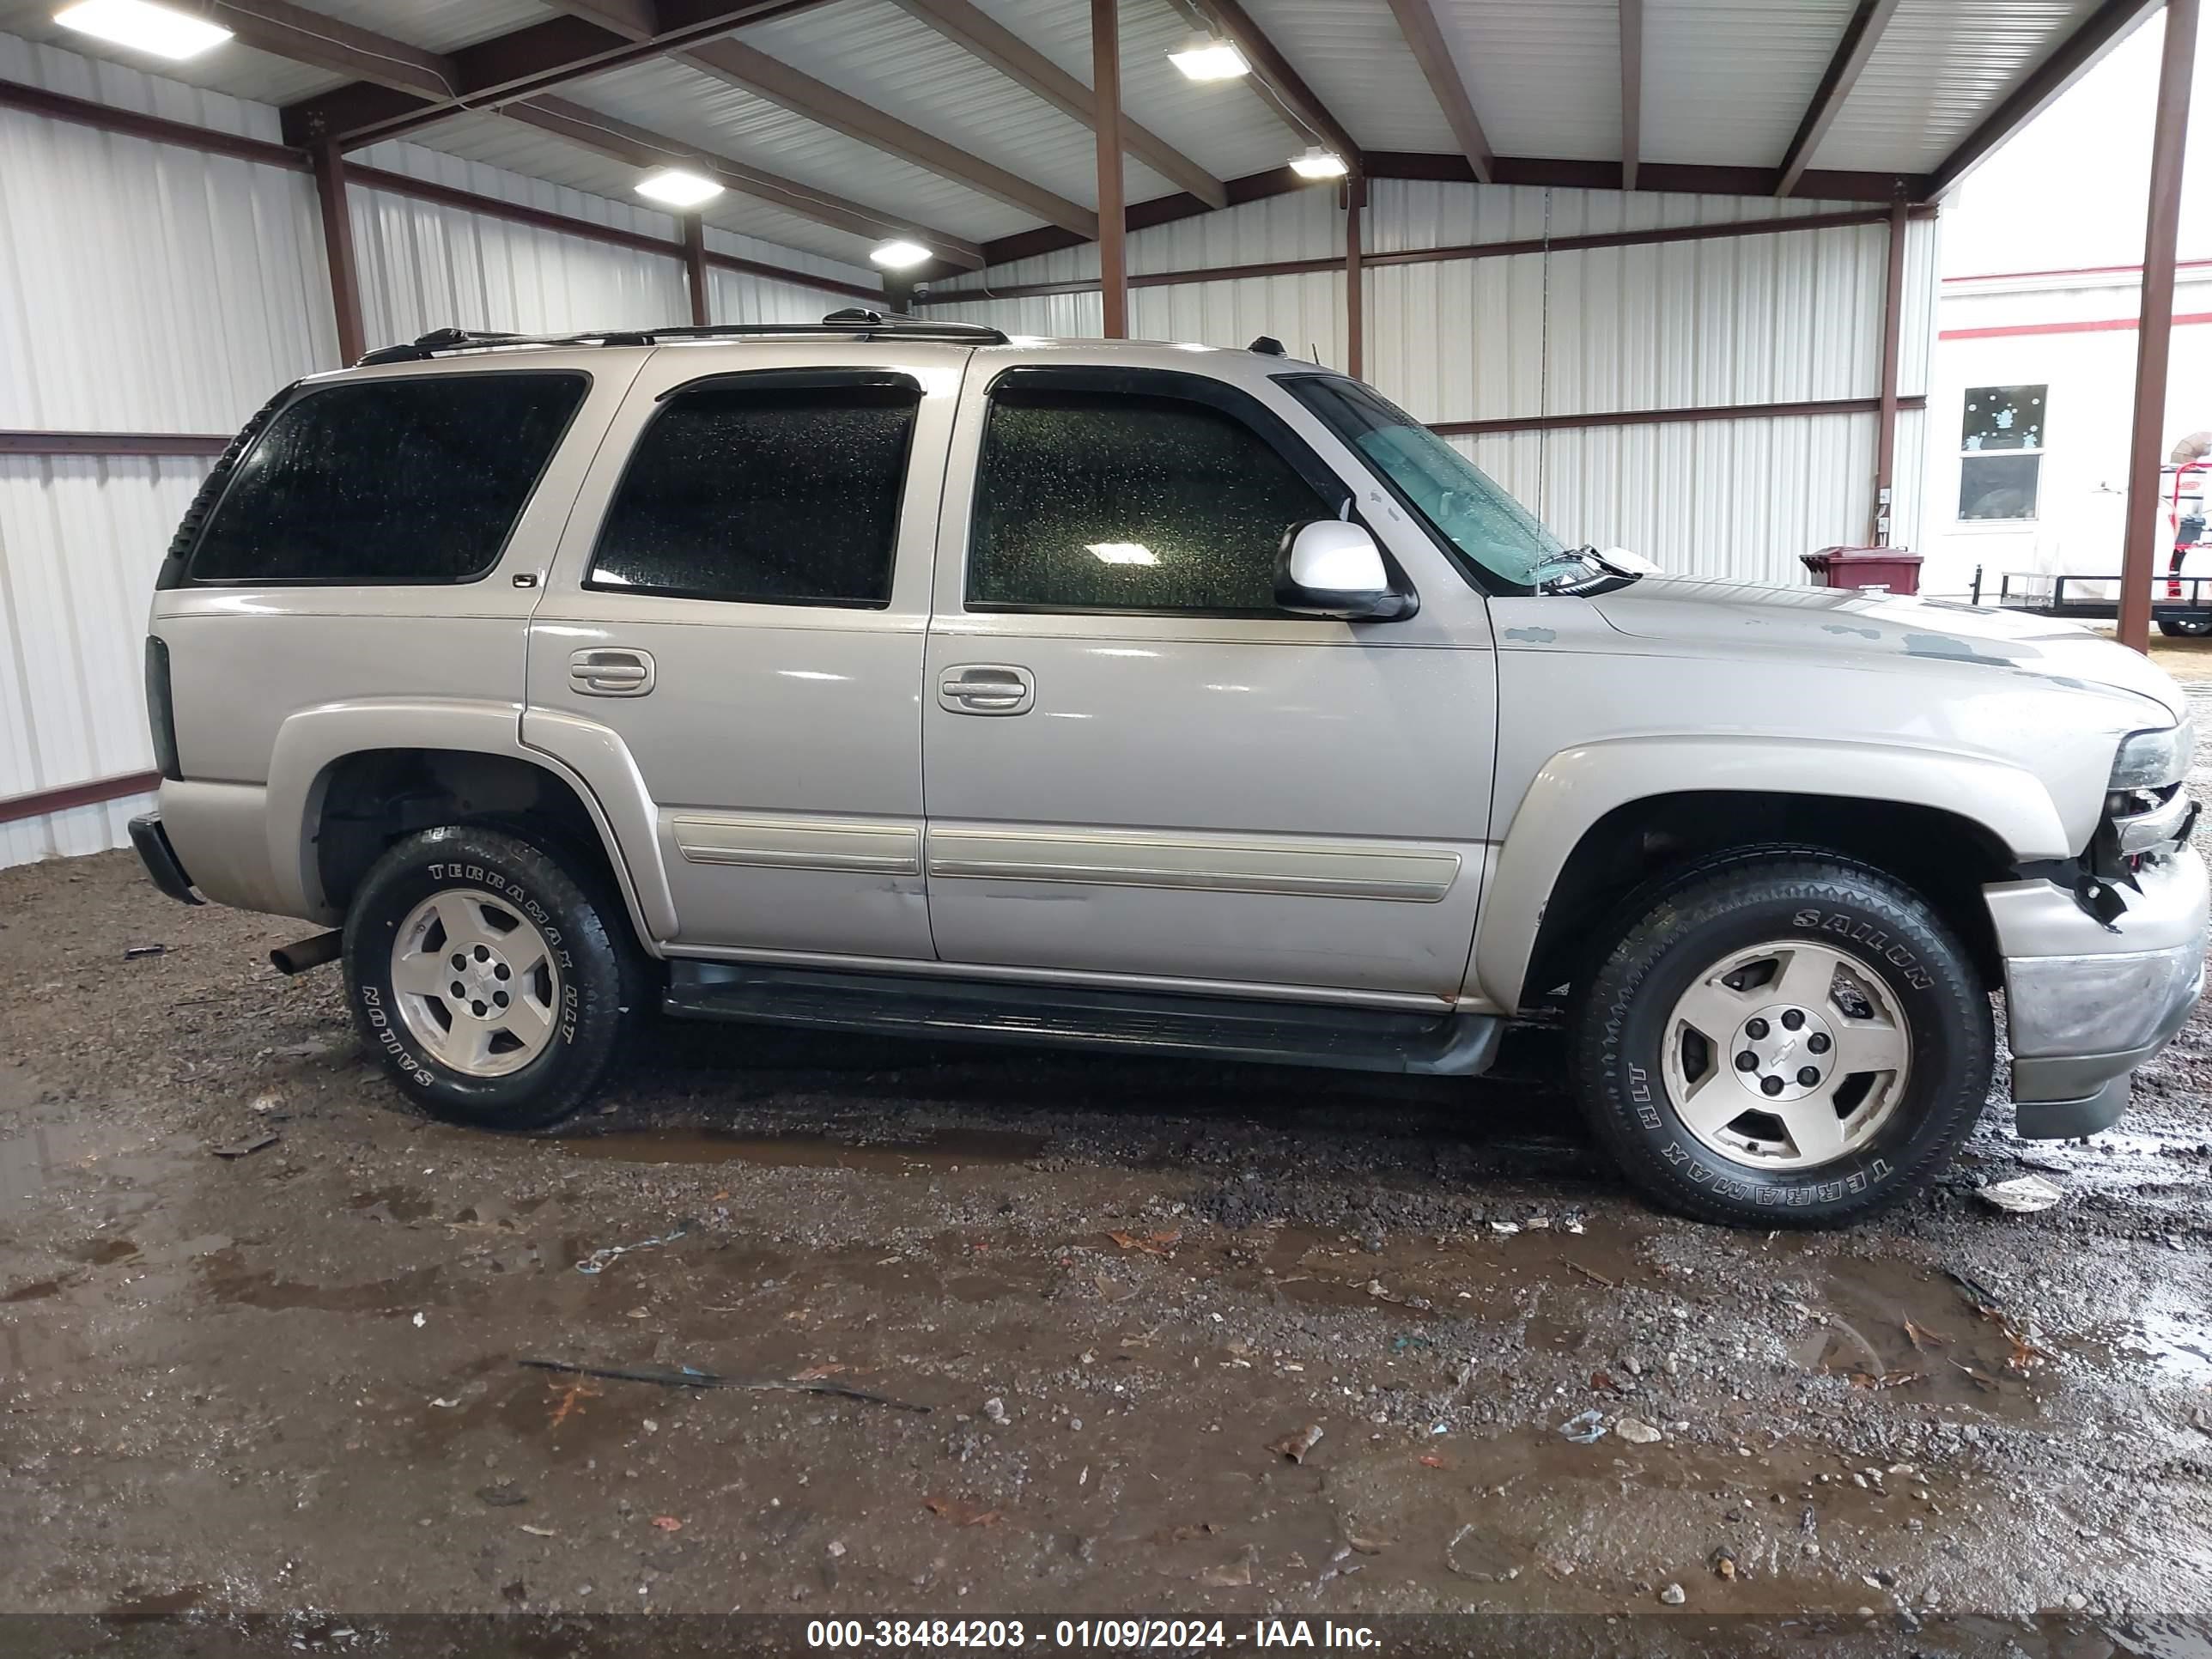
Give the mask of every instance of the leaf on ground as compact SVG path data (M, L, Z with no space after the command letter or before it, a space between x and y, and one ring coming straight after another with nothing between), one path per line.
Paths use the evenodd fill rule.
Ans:
M566 1381L549 1379L548 1385L559 1397L550 1417L549 1426L558 1427L572 1415L580 1413L582 1401L600 1396L602 1390L580 1378Z
M996 1510L986 1510L978 1505L960 1499L932 1498L924 1500L924 1507L957 1527L979 1527L994 1525L1003 1518L1002 1512Z
M1857 1387L1872 1390L1882 1390L1904 1385L1922 1378L1925 1373L1913 1369L1900 1369L1884 1372L1878 1376L1861 1370L1850 1372L1850 1382Z
M1205 1569L1196 1575L1196 1583L1210 1587L1233 1587L1249 1586L1253 1582L1253 1559L1249 1550L1236 1562Z
M1119 1231L1109 1231L1108 1237L1123 1250L1133 1250L1164 1257L1182 1237L1181 1229L1139 1236Z
M682 1529L684 1522L676 1516L664 1515L653 1517L651 1523L654 1528L666 1533L673 1533Z
M1925 1353L1930 1346L1948 1346L1951 1338L1918 1324L1908 1318L1903 1322L1903 1330L1916 1351Z
M1954 1367L1967 1376L1978 1390L1987 1393L1999 1392L1999 1385L1996 1380L1978 1370L1972 1366L1953 1360Z

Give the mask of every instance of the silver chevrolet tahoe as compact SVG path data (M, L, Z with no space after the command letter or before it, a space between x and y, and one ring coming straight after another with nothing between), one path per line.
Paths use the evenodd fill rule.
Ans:
M1252 349L1007 337L986 328L842 313L816 325L523 338L443 331L280 392L212 471L162 567L146 653L161 806L133 835L163 890L341 927L277 956L289 968L340 956L361 1038L425 1110L489 1127L546 1126L586 1102L650 1013L1462 1076L1488 1066L1509 1023L1562 1023L1577 1095L1599 1139L1656 1200L1729 1224L1820 1225L1859 1218L1929 1182L1983 1112L1996 1055L1991 993L2004 993L2019 1133L2075 1137L2108 1126L2201 989L2207 874L2190 843L2192 729L2175 684L2141 657L2065 623L1874 594L1679 580L1559 538L1450 447L1361 384L1257 341Z

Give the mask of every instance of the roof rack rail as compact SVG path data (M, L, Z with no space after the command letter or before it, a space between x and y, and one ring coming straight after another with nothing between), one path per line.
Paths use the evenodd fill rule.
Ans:
M362 354L356 367L422 361L448 353L529 346L650 346L665 341L756 337L832 336L870 339L901 339L976 344L1006 344L1009 337L1000 329L982 325L926 319L853 307L830 313L818 323L670 325L647 329L591 331L565 334L524 334L443 328L420 336L412 342L379 348Z

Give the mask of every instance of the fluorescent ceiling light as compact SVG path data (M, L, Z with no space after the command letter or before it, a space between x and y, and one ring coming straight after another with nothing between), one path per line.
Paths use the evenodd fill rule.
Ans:
M1291 159L1289 165L1301 177L1314 179L1344 178L1348 170L1344 159L1334 153L1316 146Z
M887 269L902 270L922 264L933 256L927 246L908 240L896 239L883 243L872 249L869 257L872 263Z
M637 193L652 200L680 208L696 206L724 192L724 185L697 173L680 168L665 168L644 177L635 186Z
M173 60L188 59L233 38L233 31L216 23L148 0L80 0L55 14L55 21L73 30Z
M1157 566L1158 559L1150 549L1142 544L1123 542L1086 544L1085 549L1103 562L1113 565L1130 565Z
M1249 64L1237 46L1227 41L1203 35L1192 38L1185 46L1168 54L1171 63L1187 77L1194 82L1215 82L1237 78L1249 73Z

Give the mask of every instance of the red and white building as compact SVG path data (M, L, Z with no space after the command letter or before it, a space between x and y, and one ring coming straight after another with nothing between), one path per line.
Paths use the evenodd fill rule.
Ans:
M2124 45L1967 181L1940 221L1942 277L1929 379L1923 483L1915 550L1923 555L1923 592L1964 595L1980 570L1987 596L2008 572L2117 574L2120 566L2136 366L2149 126L2158 76L2158 32L2146 29ZM2199 140L2185 178L2162 451L2188 434L2212 428L2212 161ZM2212 52L2200 51L2192 110L2199 135L2212 116Z

